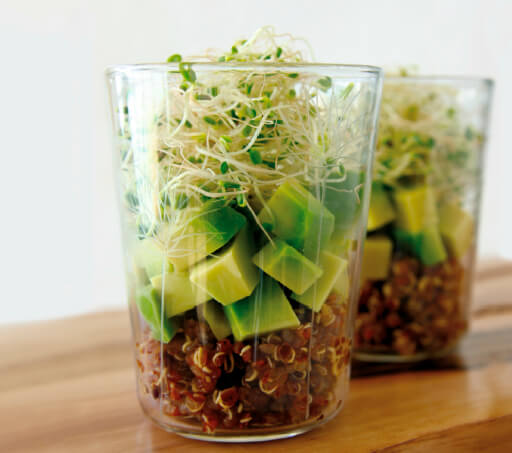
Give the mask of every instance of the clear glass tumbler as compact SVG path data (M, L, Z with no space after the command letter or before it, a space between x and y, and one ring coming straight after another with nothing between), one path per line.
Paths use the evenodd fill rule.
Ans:
M489 80L435 77L385 77L384 84L367 230L361 277L362 283L355 334L355 357L360 360L381 361L415 361L443 355L450 351L467 330L475 256L484 159L484 146L493 83Z
M365 231L371 167L381 87L380 69L362 66L230 63L172 63L113 67L107 71L114 123L115 153L121 206L129 307L131 313L139 400L145 413L162 428L188 437L219 441L255 441L294 436L334 417L347 397L351 349L361 245Z

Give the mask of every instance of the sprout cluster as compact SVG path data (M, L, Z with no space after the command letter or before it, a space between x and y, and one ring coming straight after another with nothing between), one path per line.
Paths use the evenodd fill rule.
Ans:
M453 197L475 184L475 179L479 173L480 150L483 138L471 125L460 106L459 91L456 87L427 82L415 83L404 79L404 83L394 80L385 82L381 107L374 173L374 179L381 181L390 186L411 182L427 182L437 188L440 194Z
M127 190L128 202L139 215L139 229L142 235L153 234L161 222L181 223L179 211L187 207L192 209L211 199L221 199L247 210L261 228L257 214L275 188L290 178L296 178L312 188L329 177L331 181L345 179L345 168L356 167L359 160L350 156L359 151L364 131L360 130L355 111L359 92L351 82L334 92L331 78L308 71L287 70L286 66L258 65L243 70L228 63L298 63L306 60L306 52L298 49L300 41L288 35L277 35L270 26L257 31L250 39L237 41L226 54L210 51L201 59L213 62L225 62L225 66L216 70L201 71L201 66L186 61L178 54L170 55L168 62L178 63L178 71L169 71L165 98L159 113L152 122L151 162L143 178L134 176L135 188ZM143 201L134 192L140 193L141 179L150 187L151 196ZM133 172L134 153L125 152L122 166Z

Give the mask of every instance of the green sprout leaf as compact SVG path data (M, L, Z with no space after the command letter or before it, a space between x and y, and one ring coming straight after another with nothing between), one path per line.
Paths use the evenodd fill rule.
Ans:
M240 184L231 182L229 181L220 181L220 184L226 189L238 189L240 188Z
M262 163L262 159L261 154L257 149L252 148L248 150L250 157L250 158L253 163L257 165Z
M253 129L250 125L246 125L243 129L242 131L242 135L245 137L247 137L251 135Z
M179 71L182 75L185 81L193 83L196 81L196 75L194 71L191 67L190 63L179 62Z
M317 81L323 91L325 91L332 87L332 80L330 77L326 76L327 77L322 78Z
M181 62L182 60L182 56L179 54L174 54L170 56L169 56L167 60L168 63L175 62Z
M206 123L212 125L216 125L217 123L215 119L211 117L207 116L203 117L203 119Z
M247 205L247 201L245 195L246 194L237 194L236 198L238 206L242 207L246 207Z
M341 98L345 100L353 89L354 87L354 83L352 82L345 87L341 94Z

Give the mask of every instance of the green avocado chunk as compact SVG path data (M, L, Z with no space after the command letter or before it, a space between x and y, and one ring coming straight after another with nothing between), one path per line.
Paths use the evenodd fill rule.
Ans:
M436 264L445 260L447 256L439 231L435 226L426 228L426 229L418 233L412 234L406 231L397 229L394 231L394 235L398 250L399 249L411 253L420 259L421 262L426 266L431 266Z
M198 307L199 317L205 319L217 340L220 340L227 337L232 333L230 325L224 313L222 306L213 300L211 300L203 304Z
M281 240L277 240L270 242L252 258L252 262L266 273L285 286L298 294L303 294L323 273L323 269L311 261L292 247Z
M192 209L183 216L182 227L171 233L169 239L170 261L178 271L183 271L228 243L246 223L245 217L230 207L225 205L223 201L213 200L206 202L200 209Z
M148 279L163 272L172 272L174 266L169 262L165 253L156 243L153 239L145 239L137 243L134 255L136 264L144 268Z
M396 216L395 210L386 191L381 183L373 182L368 215L367 230L369 231L373 231L380 228L394 220Z
M211 298L205 291L193 284L190 280L189 272L176 272L163 274L163 285L165 312L167 317L172 317L185 312L211 299ZM151 279L151 283L160 299L162 289L162 275L157 275Z
M347 269L347 261L323 250L320 255L319 265L323 270L322 276L306 291L302 294L298 294L292 293L291 297L295 300L307 306L316 312L320 311L327 298L334 288L336 284L342 275Z
M354 246L354 240L343 235L338 236L335 231L335 233L329 242L325 249L334 254L340 256L347 256Z
M259 280L259 270L251 261L252 254L254 253L254 246L247 227L244 227L237 236L231 245L217 256L213 256L193 267L190 273L190 280L200 288L208 293L212 298L225 305L238 301L250 295L256 286Z
M161 307L160 298L157 292L150 284L141 288L136 291L136 304L140 312L150 327L155 338L164 343L168 343L175 335L179 327L176 321L161 316Z
M334 230L334 215L296 180L292 180L284 183L277 189L259 215L260 221L271 226L271 232L298 250L303 252L308 258L316 260L319 250L327 244Z
M352 229L358 218L361 210L361 202L362 192L361 188L365 180L365 174L362 172L357 172L352 170L348 170L343 174L339 173L332 173L328 178L325 184L319 185L319 194L318 199L323 201L324 206L335 216L335 231L338 233L343 232L347 232Z
M342 266L342 270L338 278L335 283L333 288L335 292L341 296L342 301L347 302L350 295L350 291L351 287L350 282L348 260L343 259L344 263Z
M363 253L361 275L361 281L370 280L385 280L388 276L390 270L392 250L393 246L392 241L387 237L383 235L374 235L366 238Z
M446 246L451 256L459 259L463 257L474 241L475 231L474 221L472 216L454 203L445 203L440 210L440 232Z
M420 259L425 266L432 266L446 260L447 256L446 251L441 236L437 227L429 227L422 232L419 237L419 250L418 254Z
M396 227L410 233L418 233L425 230L429 227L437 225L438 219L436 205L436 198L433 189L427 185L422 185L409 188L400 188L396 189L393 195L396 208Z
M277 282L267 276L263 276L260 282L253 293L247 298L230 305L224 306L224 312L230 324L234 337L236 341L241 341L254 336L264 334L283 329L299 327L300 323L288 300Z

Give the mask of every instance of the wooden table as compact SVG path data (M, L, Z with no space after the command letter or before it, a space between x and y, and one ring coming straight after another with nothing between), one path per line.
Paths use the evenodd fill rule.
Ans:
M458 353L442 360L407 367L365 365L356 369L348 402L341 414L325 426L296 438L263 444L214 444L189 440L161 431L144 418L136 400L134 375L129 339L129 323L126 311L93 314L70 319L0 328L0 452L10 453L25 452L174 452L257 452L263 449L268 452L365 452L374 451L397 452L512 452L512 263L480 267L477 282L472 332L463 343Z

